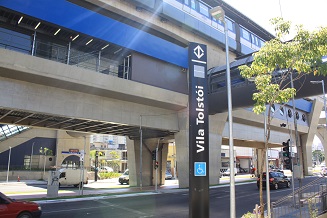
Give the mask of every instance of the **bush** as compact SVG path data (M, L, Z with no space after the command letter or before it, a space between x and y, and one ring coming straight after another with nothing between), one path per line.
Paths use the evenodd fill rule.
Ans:
M101 179L105 179L118 178L121 174L122 173L110 172L102 172L98 173L98 174Z

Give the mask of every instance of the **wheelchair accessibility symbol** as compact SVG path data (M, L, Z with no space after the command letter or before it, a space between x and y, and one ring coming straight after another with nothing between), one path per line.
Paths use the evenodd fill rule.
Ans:
M194 176L206 176L206 162L194 162Z

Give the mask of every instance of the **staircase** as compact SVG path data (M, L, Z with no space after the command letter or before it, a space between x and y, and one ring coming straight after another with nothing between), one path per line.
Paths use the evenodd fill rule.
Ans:
M327 177L319 177L308 184L298 189L292 193L282 198L275 202L272 202L271 209L271 218L291 218L295 217L306 218L316 217L327 212Z

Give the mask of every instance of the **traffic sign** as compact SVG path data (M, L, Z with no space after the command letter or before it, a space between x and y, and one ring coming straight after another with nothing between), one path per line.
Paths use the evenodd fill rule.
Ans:
M194 162L194 176L206 176L206 162Z

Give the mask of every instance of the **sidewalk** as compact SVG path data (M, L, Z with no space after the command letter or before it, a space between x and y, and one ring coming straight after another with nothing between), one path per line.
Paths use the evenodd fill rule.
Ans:
M158 191L155 192L155 186L139 187L131 187L128 185L122 185L118 183L118 178L113 179L108 179L95 181L89 179L89 183L84 186L84 188L63 187L59 188L58 197L54 200L47 199L47 182L40 180L21 180L20 182L14 181L4 182L0 182L0 191L14 199L40 199L36 202L43 203L69 201L84 200L104 198L113 198L130 196L135 195L151 195L155 194L176 192L189 190L188 188L180 189L179 187L178 180L165 180L165 185L158 186ZM255 178L250 178L249 174L245 175L240 175L236 177L236 185L257 181ZM211 186L210 188L215 188L229 185L229 177L222 177L219 184L215 186ZM40 186L42 187L34 187L36 185Z

